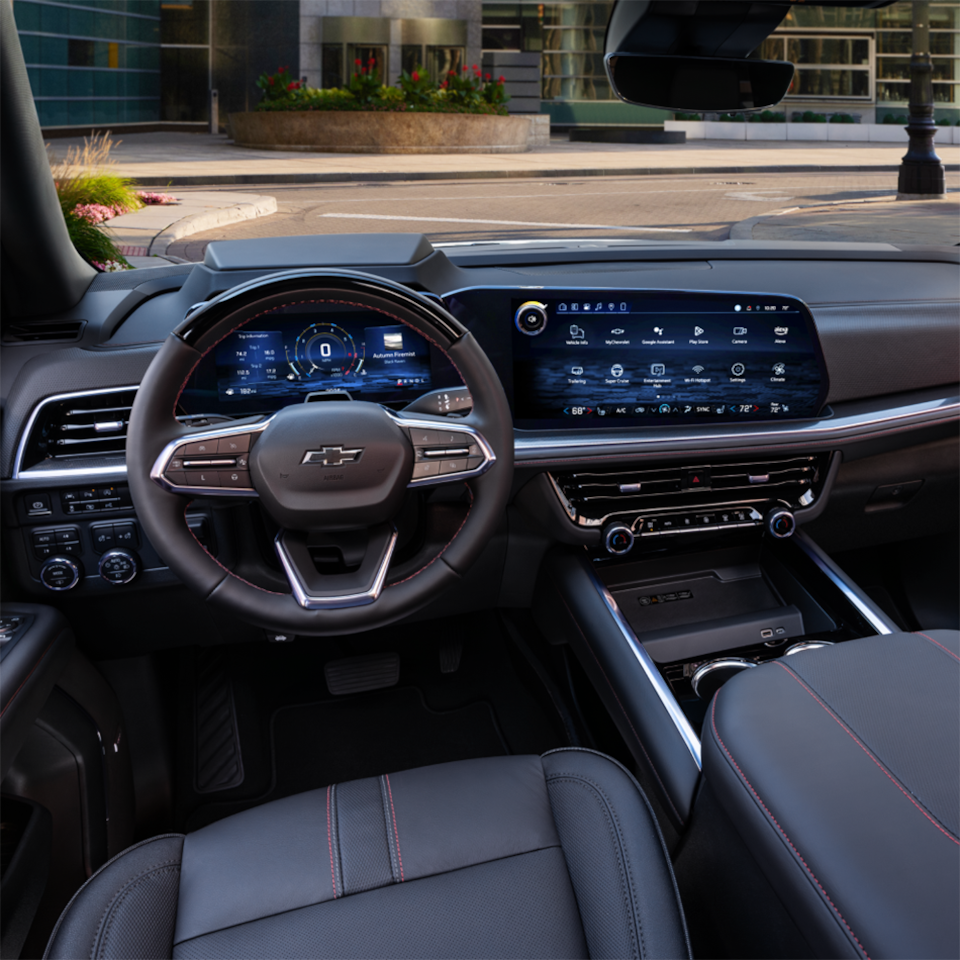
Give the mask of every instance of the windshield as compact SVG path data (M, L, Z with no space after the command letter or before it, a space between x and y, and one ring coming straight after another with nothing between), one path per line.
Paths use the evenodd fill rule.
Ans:
M785 97L760 109L685 112L623 102L610 84L603 48L613 2L355 2L279 0L144 0L100 9L97 5L14 0L18 30L67 225L82 254L105 270L201 259L210 241L315 234L420 232L435 244L505 241L609 240L663 244L730 240L888 243L898 245L960 244L960 2L793 7L750 57L793 63L795 70ZM905 176L907 150L919 161Z

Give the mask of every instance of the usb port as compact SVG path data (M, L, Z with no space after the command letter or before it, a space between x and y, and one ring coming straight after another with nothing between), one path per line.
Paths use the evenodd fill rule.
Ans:
M761 638L765 639L773 637L774 632L770 628L761 630Z

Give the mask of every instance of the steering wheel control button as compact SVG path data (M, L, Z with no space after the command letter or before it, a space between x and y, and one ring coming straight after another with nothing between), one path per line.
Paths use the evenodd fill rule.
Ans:
M197 487L216 487L220 486L220 479L218 471L214 470L185 470L186 482L186 486Z
M251 443L251 434L241 434L228 437L221 437L217 442L217 454L221 456L226 455L235 455L249 452Z
M78 561L62 556L56 556L46 560L41 567L39 577L43 586L52 591L59 592L70 590L78 584L81 578L81 568Z
M219 441L216 439L198 441L186 444L181 448L183 457L208 457L216 455L218 452Z
M527 336L536 336L542 333L547 326L548 318L545 304L538 301L526 301L515 313L515 326L523 334Z
M241 488L252 489L252 480L249 471L243 470L237 470L227 471L219 470L219 486L229 488Z
M440 472L440 461L422 461L414 464L412 475L413 479L418 479L438 476Z
M102 579L111 585L120 586L131 582L136 576L139 570L139 564L135 555L128 551L119 549L113 549L103 554L99 562L99 573Z
M451 474L464 472L468 469L467 464L467 459L453 459L440 461L440 474Z
M438 431L426 429L414 428L410 428L409 433L411 440L415 447L437 446L441 445L440 434Z

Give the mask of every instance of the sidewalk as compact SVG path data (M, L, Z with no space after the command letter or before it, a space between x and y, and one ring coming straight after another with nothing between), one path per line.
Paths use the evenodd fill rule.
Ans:
M174 241L219 226L267 215L277 211L275 197L249 193L217 192L190 192L182 194L177 204L151 205L109 220L102 229L118 247L121 253L134 266L158 266L157 258L163 256Z
M904 152L904 144L837 143L833 142L693 141L683 144L610 144L572 143L565 138L553 137L549 146L518 154L371 155L367 154L332 154L248 149L234 146L225 136L166 132L124 135L111 154L121 175L135 177L142 186L162 188L196 185L265 184L448 179L583 176L628 176L670 174L896 170ZM950 172L960 170L960 146L937 144L938 154ZM83 139L57 141L60 150Z

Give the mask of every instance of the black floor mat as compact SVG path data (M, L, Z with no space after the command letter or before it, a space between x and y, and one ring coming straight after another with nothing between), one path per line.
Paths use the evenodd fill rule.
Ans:
M478 702L450 711L429 710L418 688L403 688L354 698L287 707L278 710L273 719L273 740L276 775L274 796L282 796L322 786L425 765L508 753L488 702Z

